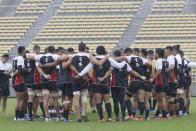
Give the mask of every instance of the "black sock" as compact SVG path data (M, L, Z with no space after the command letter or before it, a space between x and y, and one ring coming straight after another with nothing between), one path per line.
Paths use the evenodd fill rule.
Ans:
M132 112L132 114L135 118L136 113L134 112Z
M122 118L125 118L126 107L125 102L123 97L123 100L120 101L121 108Z
M119 116L119 106L117 101L114 101L114 112L117 119Z
M170 116L173 116L174 114L174 112L172 111L170 111Z
M183 112L184 113L186 113L186 107L184 105Z
M19 111L19 118L22 118L23 116L23 111Z
M105 106L107 111L108 117L109 118L113 117L112 116L112 111L111 104L110 103L106 103Z
M158 109L155 114L155 116L159 116L160 112Z
M68 119L69 115L69 110L64 110L63 113L63 117L66 119Z
M32 114L33 104L32 102L28 102L28 105L29 117L32 118Z
M17 110L15 110L15 118L19 118L19 111Z
M45 115L45 114L43 106L43 102L40 102L40 107L43 114L44 117Z
M179 98L179 110L182 111L183 111L184 105L184 99L183 98Z
M103 112L102 103L98 103L100 104L96 104L96 107L101 121L102 118L103 120Z
M162 111L163 118L164 117L168 117L166 115L166 111Z
M169 101L169 106L172 106L172 108L175 103L175 101ZM174 114L174 110L172 111L170 111L169 113L172 117Z
M128 111L128 112L129 117L132 113L132 104L130 100L125 100L125 104Z
M137 103L139 104L140 113L141 117L144 113L145 108L145 104L146 103L142 102Z
M149 110L147 110L145 111L146 117L149 117Z
M157 100L155 99L153 99L153 110L155 110L157 102Z
M179 115L179 110L176 110L176 115Z
M150 109L152 109L152 101L150 97L149 99Z

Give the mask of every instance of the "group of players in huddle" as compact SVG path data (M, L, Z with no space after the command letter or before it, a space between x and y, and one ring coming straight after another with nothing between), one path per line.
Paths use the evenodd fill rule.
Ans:
M107 121L112 122L112 107L110 101L110 92L113 100L113 108L115 115L115 121L137 120L141 121L150 119L149 113L151 106L149 99L153 98L153 104L155 105L157 100L157 107L155 115L150 118L164 119L183 116L188 114L190 102L189 95L189 89L191 82L191 78L190 73L191 69L188 65L189 61L184 55L179 45L173 47L169 46L163 49L159 48L154 51L150 50L134 48L135 49L128 48L114 51L110 58L104 46L98 46L96 49L96 55L89 55L88 48L82 41L78 48L79 52L75 54L73 48L65 49L59 47L56 51L54 46L49 46L44 53L40 53L40 48L37 44L33 48L33 52L29 53L23 46L18 46L18 56L14 57L13 64L12 85L16 93L15 120L25 120L25 105L28 109L29 116L28 120L33 121L33 109L35 97L39 100L41 110L46 122L50 122L53 121L48 111L49 101L52 100L57 116L56 121L71 121L69 118L69 111L72 105L72 98L77 120L76 122L89 121L86 115L87 101L88 94L90 95L91 103L94 100L99 117L100 123L105 121L103 114L103 102L105 103L105 107L107 114ZM61 97L63 112L60 112L60 105L58 101ZM139 110L138 118L136 119L136 111ZM28 95L28 102L25 104L25 99ZM119 115L119 104L122 115ZM126 109L128 113L126 116Z

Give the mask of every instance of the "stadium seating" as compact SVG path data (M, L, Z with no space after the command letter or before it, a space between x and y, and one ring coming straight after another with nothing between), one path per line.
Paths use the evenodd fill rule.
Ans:
M78 0L64 0L64 2L60 8L61 9L57 12L60 14L69 13L106 13L111 12L109 13L124 12L133 12L131 13L137 12L142 2L143 1L136 1L138 0L132 1L134 0L122 1L116 1L106 0L98 1L92 0L94 1L86 0L82 1Z
M26 15L24 16L33 15L37 15L44 14L47 9L51 3L53 1L51 0L22 0L22 2L20 4L17 8L15 12L16 15Z
M133 13L137 12L140 7L142 3L142 0L64 0L64 1L57 12L58 14L57 16L53 16L43 29L40 32L36 37L34 42L27 48L32 50L33 45L37 44L41 45L42 49L50 45L55 45L56 47L61 46L66 48L73 47L77 51L77 45L82 41L88 45L91 53L95 53L95 48L96 50L97 45L103 45L107 47L108 52L111 52L118 43L123 33L131 22L133 18Z
M9 53L7 52L9 51L18 44L18 42L24 35L36 20L37 19L36 15L35 17L0 17L0 50L0 56L5 53Z
M173 12L182 12L184 8L186 1L187 0L156 0L154 4L152 10L153 13Z
M76 51L77 53L77 48L78 44L82 41L88 45L86 46L89 46L91 53L95 53L95 48L96 50L97 45L103 45L107 47L108 52L111 52L113 48L117 45L121 36L132 19L134 15L109 15L97 16L93 15L91 16L87 15L89 16L74 16L70 17L66 16L53 16L52 18L47 24L42 31L38 34L33 43L28 49L32 49L32 45L39 44L39 45L44 48L50 45L54 45L57 47L61 46L62 47L68 48L69 47L73 47Z

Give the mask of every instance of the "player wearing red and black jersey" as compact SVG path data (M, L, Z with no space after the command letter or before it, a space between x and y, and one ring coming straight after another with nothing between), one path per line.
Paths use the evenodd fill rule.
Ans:
M169 65L168 72L169 73L168 86L166 90L167 102L167 109L170 115L169 116L169 117L173 117L175 112L174 113L175 109L175 99L177 92L177 74L176 70L177 66L176 60L173 54L173 48L170 46L169 46L165 48L165 56ZM177 113L178 115L178 112Z
M24 84L24 76L25 78L24 74L25 70L24 72L24 59L26 52L25 47L23 46L19 46L18 49L18 56L14 58L13 63L13 70L14 74L13 72L12 84L14 89L16 93L16 98L15 115L15 120L25 120L24 117L24 103L26 88Z
M149 80L151 82L153 82L155 79L155 83L156 87L155 87L157 95L158 105L157 111L155 115L155 118L163 119L167 118L166 113L167 106L166 105L165 95L165 91L168 85L167 82L168 84L168 74L166 70L167 70L168 66L168 62L165 60L164 59L164 50L160 48L157 48L156 51L156 57L158 58L156 63L155 66L155 70L156 72L154 77ZM159 118L160 111L162 111L162 116Z
M62 92L63 109L63 113L64 121L67 122L72 120L69 120L68 115L69 117L69 110L71 106L71 101L73 96L73 92L71 84L72 82L72 71L67 63L67 61L61 61L59 65L60 66L59 73L59 86ZM74 52L73 48L68 48L67 53L68 51L68 55L70 55L70 56L75 53Z
M53 46L49 46L48 49L48 53L44 54L36 55L37 56L32 56L28 55L27 58L30 60L34 60L40 62L40 65L38 65L42 68L38 68L39 73L40 71L41 76L42 92L44 96L44 105L45 117L46 115L45 121L48 122L52 121L48 113L48 106L49 96L50 94L52 98L53 97L54 102L56 111L57 111L57 121L61 120L60 119L60 116L58 100L59 95L58 94L58 90L56 86L56 69L57 61L67 60L70 59L68 56L60 56L56 54L53 53L55 53L55 49Z

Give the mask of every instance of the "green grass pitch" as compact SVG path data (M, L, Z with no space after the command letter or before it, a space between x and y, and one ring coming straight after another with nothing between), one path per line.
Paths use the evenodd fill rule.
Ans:
M190 115L184 117L171 119L163 120L152 120L140 122L136 121L117 122L113 122L109 123L108 122L100 123L98 121L98 116L99 115L90 113L90 109L88 104L88 111L87 115L90 121L91 122L84 122L80 123L72 122L67 123L63 122L58 122L46 123L42 120L41 119L36 121L31 122L29 121L14 121L14 113L15 99L11 97L8 101L7 110L9 116L6 117L0 116L0 131L196 131L196 98L191 98L191 100ZM75 115L70 115L70 119L75 120ZM113 118L115 118L114 115L113 113ZM106 113L105 115L104 113L105 117L106 119Z

